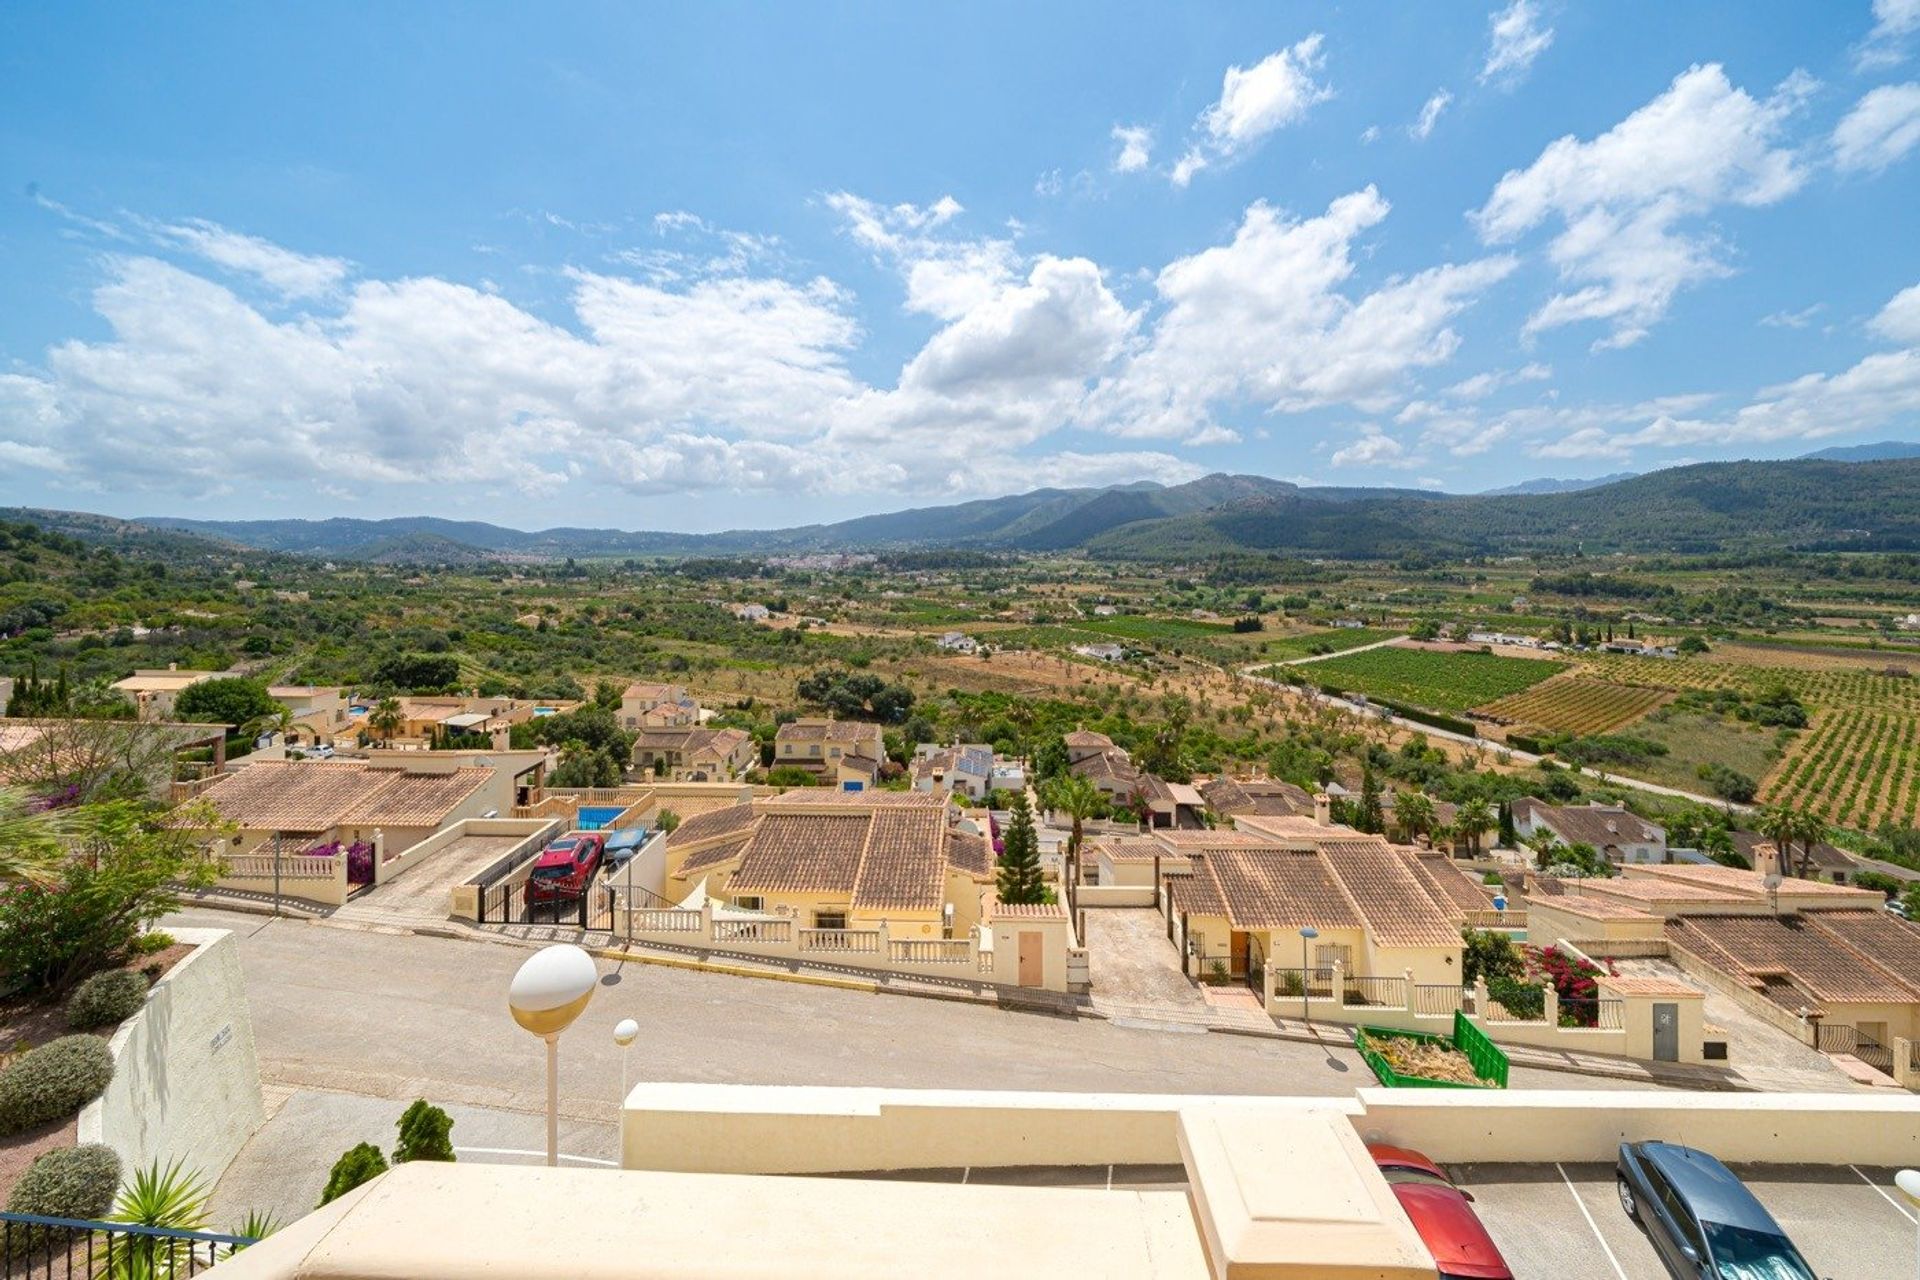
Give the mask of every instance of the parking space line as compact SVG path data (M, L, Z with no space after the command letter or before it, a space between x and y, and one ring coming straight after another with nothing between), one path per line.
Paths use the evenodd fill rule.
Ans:
M1562 1165L1556 1161L1555 1166L1584 1218L1619 1280L1630 1280L1605 1239L1591 1213Z
M505 1148L458 1146L453 1149L457 1152L485 1155L505 1155L524 1156L545 1159L545 1151ZM614 1168L620 1168L618 1161L560 1153L559 1158L561 1162L574 1162Z
M1915 1216L1904 1207L1883 1189L1855 1166L1848 1165L1852 1171L1871 1187L1911 1224L1916 1222Z

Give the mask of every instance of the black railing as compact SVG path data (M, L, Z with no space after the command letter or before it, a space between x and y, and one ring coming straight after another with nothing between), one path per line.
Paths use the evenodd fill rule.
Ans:
M0 1276L42 1280L74 1280L99 1277L103 1280L170 1280L197 1275L255 1242L251 1237L0 1212Z
M538 882L523 881L483 887L478 894L478 924L540 924L571 925L584 930L610 928L613 913L610 888L597 882L575 895L537 889L529 893L529 886Z

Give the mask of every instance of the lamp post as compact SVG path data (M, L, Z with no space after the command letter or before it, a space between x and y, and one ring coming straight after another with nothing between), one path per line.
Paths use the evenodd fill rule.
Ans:
M1896 1186L1914 1208L1920 1209L1920 1170L1908 1169L1899 1172L1895 1179Z
M628 1062L630 1055L630 1047L639 1034L639 1025L635 1019L627 1018L617 1023L613 1031L614 1042L621 1048L622 1076L621 1103L623 1108L628 1091Z
M582 948L569 944L556 944L535 953L518 969L510 985L508 998L511 1015L522 1028L544 1039L547 1049L547 1166L558 1167L558 1037L586 1008L597 982L593 959Z
M1310 925L1302 927L1299 931L1302 942L1302 986L1303 1020L1310 1024L1310 985L1309 944L1320 935L1317 929Z

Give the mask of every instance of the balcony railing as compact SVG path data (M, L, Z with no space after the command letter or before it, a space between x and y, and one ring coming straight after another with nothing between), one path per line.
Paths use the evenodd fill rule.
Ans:
M639 908L627 913L631 931L637 933L653 932L658 933L701 933L703 928L703 920L701 911L672 908Z
M973 945L970 939L916 939L891 941L889 948L890 959L896 962L926 964L965 965L973 957Z
M1466 1007L1468 991L1456 984L1422 984L1414 986L1413 1012L1420 1015L1433 1016L1447 1016Z
M799 930L799 946L802 951L848 954L879 954L880 933L876 930L865 930L807 928Z
M1559 1025L1564 1028L1579 1028L1614 1031L1624 1029L1624 1001L1613 998L1562 998L1557 1002Z
M1852 1026L1822 1023L1819 1028L1817 1046L1821 1052L1848 1054L1890 1077L1894 1072L1892 1051L1873 1037Z
M1528 921L1528 913L1525 909L1502 911L1488 909L1469 909L1464 912L1466 926L1477 929L1526 929Z
M1318 1000L1333 1000L1334 971L1331 967L1304 969L1297 968L1274 968L1274 991L1276 998L1292 997L1297 999L1303 997Z
M250 1237L0 1212L0 1276L33 1280L124 1277L158 1278L191 1277L209 1269L255 1241Z
M732 920L716 918L713 923L712 938L715 943L754 943L769 944L790 942L792 937L792 922L788 920ZM697 923L699 913L693 912Z

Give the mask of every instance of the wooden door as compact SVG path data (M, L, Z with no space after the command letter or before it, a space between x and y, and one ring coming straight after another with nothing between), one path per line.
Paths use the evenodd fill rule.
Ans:
M1023 931L1018 934L1018 984L1023 987L1040 987L1044 985L1044 935L1036 931Z

